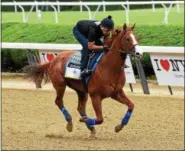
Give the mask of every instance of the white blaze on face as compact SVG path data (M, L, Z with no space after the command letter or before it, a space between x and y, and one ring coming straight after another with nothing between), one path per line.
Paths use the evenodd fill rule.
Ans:
M136 55L139 54L137 55L142 55L143 53L139 45L138 44L137 40L136 40L134 35L132 34L130 34L131 39L132 37L133 45L135 45L135 51Z
M137 45L137 40L136 40L134 35L132 34L130 34L131 39L132 37L133 45Z

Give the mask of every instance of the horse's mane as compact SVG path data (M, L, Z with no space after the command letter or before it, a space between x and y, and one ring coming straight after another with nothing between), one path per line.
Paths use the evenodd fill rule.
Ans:
M118 27L112 31L111 35L112 33L112 36L110 37L108 36L104 37L104 45L108 46L109 47L110 47L114 39L122 32L123 32L124 25L120 27ZM132 31L132 27L130 26L126 26L126 30L124 31Z

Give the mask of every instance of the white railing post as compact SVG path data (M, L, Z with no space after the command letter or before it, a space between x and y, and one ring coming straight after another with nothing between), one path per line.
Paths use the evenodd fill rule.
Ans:
M179 3L176 4L177 10L177 12L180 13L180 7Z
M165 4L162 3L162 5L165 9L165 16L163 22L163 23L168 24L168 16L171 8L173 4L171 3L168 9Z
M123 3L122 6L125 10L126 16L126 23L129 24L129 12L127 8Z
M30 10L26 18L26 22L28 22L29 17L35 6L33 5Z
M14 2L14 7L16 14L17 12L17 8L16 1L12 1Z
M60 12L60 8L59 1L57 0L57 4L58 12Z
M40 22L42 17L41 10L38 10L37 12L38 22Z
M81 0L80 3L80 12L83 12L83 6Z
M105 1L104 0L102 1L103 7L103 12L106 12L106 8Z
M152 9L154 13L155 11L155 4L153 0L152 1Z
M25 13L24 8L20 5L18 5L22 11L22 15L23 23L26 23Z
M53 3L49 3L49 4L53 9L55 13L55 22L58 23L58 14L57 10L54 5L51 4Z
M130 11L130 8L129 1L127 0L127 10Z
M101 6L100 4L97 8L95 13L94 14L93 18L94 20Z
M86 5L84 5L88 11L89 19L90 20L92 20L92 14L90 8Z
M165 16L163 20L163 23L167 24L168 22L167 16L169 15L167 15L168 13L167 7L163 4L162 4L165 10Z
M36 0L35 0L36 12L38 12L38 4Z

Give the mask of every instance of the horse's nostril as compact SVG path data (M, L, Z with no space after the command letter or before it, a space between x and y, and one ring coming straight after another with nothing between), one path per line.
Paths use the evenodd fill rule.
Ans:
M135 55L139 56L141 54L138 52L136 52Z

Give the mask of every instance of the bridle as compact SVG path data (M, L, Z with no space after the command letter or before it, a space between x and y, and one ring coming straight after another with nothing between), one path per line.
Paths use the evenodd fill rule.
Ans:
M127 50L126 50L121 47L122 48L119 50L113 49L113 45L114 46L117 39L115 39L112 44L110 48L110 51L117 51L121 53L122 54L129 54L133 55L134 53L133 49L134 49L136 45L137 45L139 44L135 44L131 47L133 48L131 48ZM123 33L121 39L121 46L122 46L123 39L127 31L126 31L124 32ZM128 41L126 40L127 45L128 45Z

